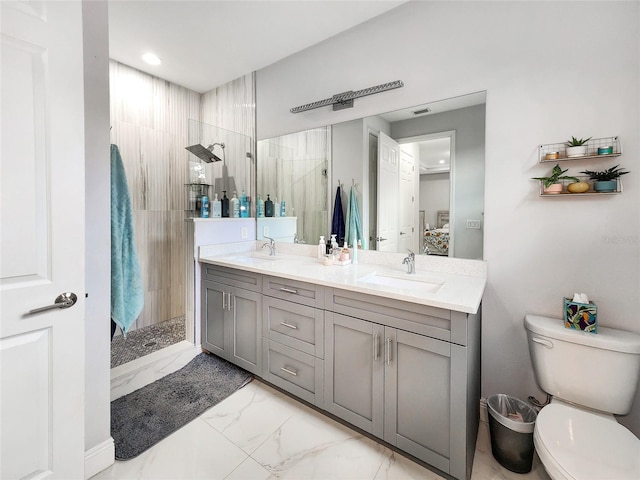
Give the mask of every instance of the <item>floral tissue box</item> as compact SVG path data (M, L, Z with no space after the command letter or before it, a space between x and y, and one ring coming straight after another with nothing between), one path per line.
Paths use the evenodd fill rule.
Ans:
M585 303L574 302L573 300L565 297L564 300L564 317L565 327L568 328L593 333L597 333L597 307L593 302Z

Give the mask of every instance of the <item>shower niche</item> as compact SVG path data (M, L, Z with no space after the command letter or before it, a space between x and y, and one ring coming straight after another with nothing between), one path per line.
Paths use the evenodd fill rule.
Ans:
M188 126L189 145L185 145L188 155L188 177L189 181L185 186L185 211L188 218L201 217L200 206L202 197L206 195L211 203L216 195L220 201L225 193L228 199L232 199L234 191L239 199L244 190L247 197L250 217L255 217L255 204L253 200L255 187L255 147L253 139L248 136L199 121L190 119ZM234 216L230 211L229 216Z

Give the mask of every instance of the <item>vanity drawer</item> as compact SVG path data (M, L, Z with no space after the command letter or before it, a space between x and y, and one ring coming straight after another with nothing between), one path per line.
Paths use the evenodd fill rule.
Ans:
M304 400L317 406L323 406L323 388L324 366L323 360L299 351L269 339L263 338L263 348L265 371L264 379L290 393Z
M263 282L263 288L262 293L269 296L279 298L293 302L318 308L324 308L324 287L310 283L276 277L265 276Z
M324 332L323 323L324 311L319 309L275 298L263 296L263 336L282 344L323 359Z
M464 345L467 341L467 314L419 304L339 289L326 288L326 310L366 320L442 340Z
M239 287L245 289L253 291L260 292L262 288L262 275L255 273L237 269L202 263L202 279L209 280L217 282L227 286Z

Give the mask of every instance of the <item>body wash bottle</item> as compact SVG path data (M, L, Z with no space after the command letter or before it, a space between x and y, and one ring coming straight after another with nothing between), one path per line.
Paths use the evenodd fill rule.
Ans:
M247 196L244 189L243 189L241 193L240 200L240 217L243 218L248 218L249 216L249 204Z
M230 201L231 216L234 218L239 218L240 216L240 209L239 200L237 197L236 191L234 191L233 194L232 198Z
M226 195L226 191L223 191L223 196L221 201L222 211L222 217L224 218L228 218L229 216L229 200L227 196Z
M209 197L205 195L203 195L201 199L201 217L204 218L209 218Z
M214 199L212 202L212 217L215 218L220 218L221 216L221 203L219 199L218 200L218 195L216 192L214 195Z
M263 202L260 194L258 194L257 197L257 217L261 218L265 217L265 213L264 202Z

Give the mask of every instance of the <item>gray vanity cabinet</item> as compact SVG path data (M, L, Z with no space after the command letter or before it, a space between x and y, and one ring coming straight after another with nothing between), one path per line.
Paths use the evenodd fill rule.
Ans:
M324 299L323 287L307 283L270 277L265 277L263 281L263 309L262 313L263 331L263 351L264 379L306 401L322 408L323 405L324 362L324 311L315 305L323 305Z
M219 356L257 375L262 375L261 307L262 303L261 286L261 276L247 272L210 266L204 270L202 284L202 348Z
M460 480L470 478L479 418L480 327L478 316L335 289L327 289L326 309L325 318L325 409L335 415L447 473ZM452 342L451 338L461 341L463 345Z

